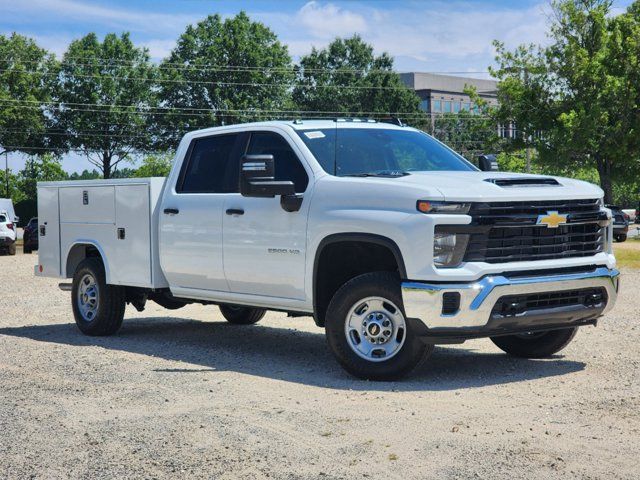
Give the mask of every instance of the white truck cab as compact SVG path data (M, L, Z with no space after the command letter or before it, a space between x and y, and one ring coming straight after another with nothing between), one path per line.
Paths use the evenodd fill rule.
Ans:
M460 343L471 338L490 337L498 347L513 355L538 358L552 355L569 343L579 326L592 325L615 304L619 276L612 251L611 213L602 206L602 190L591 184L567 178L481 171L433 137L412 128L362 119L273 121L212 128L189 133L181 140L169 178L38 183L40 250L36 274L73 279L71 301L77 325L87 335L113 335L121 327L127 302L140 310L149 299L171 309L191 303L216 304L232 324L256 323L268 309L313 317L317 325L325 328L332 353L346 370L360 378L391 379L407 373L428 356L436 343Z

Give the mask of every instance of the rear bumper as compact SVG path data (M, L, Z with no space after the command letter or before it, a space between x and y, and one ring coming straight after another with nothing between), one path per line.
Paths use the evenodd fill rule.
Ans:
M402 292L405 311L408 318L422 320L416 324L420 336L429 337L447 342L482 337L591 324L595 324L597 318L610 310L616 301L619 281L619 271L605 267L597 267L590 271L574 273L522 276L490 275L472 283L440 283L402 282ZM583 304L565 305L520 311L512 315L499 315L493 309L502 297L532 294L580 290L582 289L601 289L604 294L601 300L588 305ZM443 313L443 298L446 293L457 293L459 297L459 308L453 313Z
M0 247L7 247L15 243L15 239L8 237L0 236Z

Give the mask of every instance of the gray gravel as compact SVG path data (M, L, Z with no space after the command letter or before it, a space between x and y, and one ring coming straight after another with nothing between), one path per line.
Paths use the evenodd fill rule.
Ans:
M0 257L0 478L247 478L394 478L411 479L440 478L542 479L557 478L638 478L637 462L640 457L639 271L625 271L619 303L597 328L585 327L562 354L548 360L509 359L487 340L476 340L460 346L438 347L430 360L408 380L395 383L371 383L348 378L330 356L321 330L308 318L288 319L282 314L270 314L257 326L241 327L226 325L216 307L192 306L170 312L151 304L142 314L128 307L124 327L115 338L91 338L80 335L73 323L68 293L59 291L55 280L32 277L36 256Z

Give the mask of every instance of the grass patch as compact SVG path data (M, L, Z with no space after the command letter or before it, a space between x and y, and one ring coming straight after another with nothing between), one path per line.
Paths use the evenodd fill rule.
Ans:
M614 243L614 253L616 257L618 267L640 269L640 241L634 238L622 243Z

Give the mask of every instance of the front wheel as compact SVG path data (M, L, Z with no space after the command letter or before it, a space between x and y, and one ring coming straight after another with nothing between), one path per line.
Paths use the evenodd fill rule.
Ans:
M14 243L10 245L9 244L8 250L8 254L12 256L16 255L16 244Z
M399 280L396 275L385 272L375 272L361 275L344 284L335 294L328 307L325 323L327 340L334 355L343 368L356 377L371 380L392 380L401 377L416 368L433 351L433 346L422 341L416 336L411 323L407 321L404 314Z
M236 305L219 305L219 309L227 321L230 323L238 325L244 325L255 324L264 317L266 310L258 308L238 306Z
M551 356L565 348L572 340L577 332L577 327L563 329L538 332L533 332L514 335L491 337L492 342L505 352L513 356L525 358L543 358Z
M122 325L126 303L125 287L107 284L103 265L99 258L87 258L79 264L73 277L72 290L72 304L75 320L78 327L84 334L95 336L103 336L115 334Z

